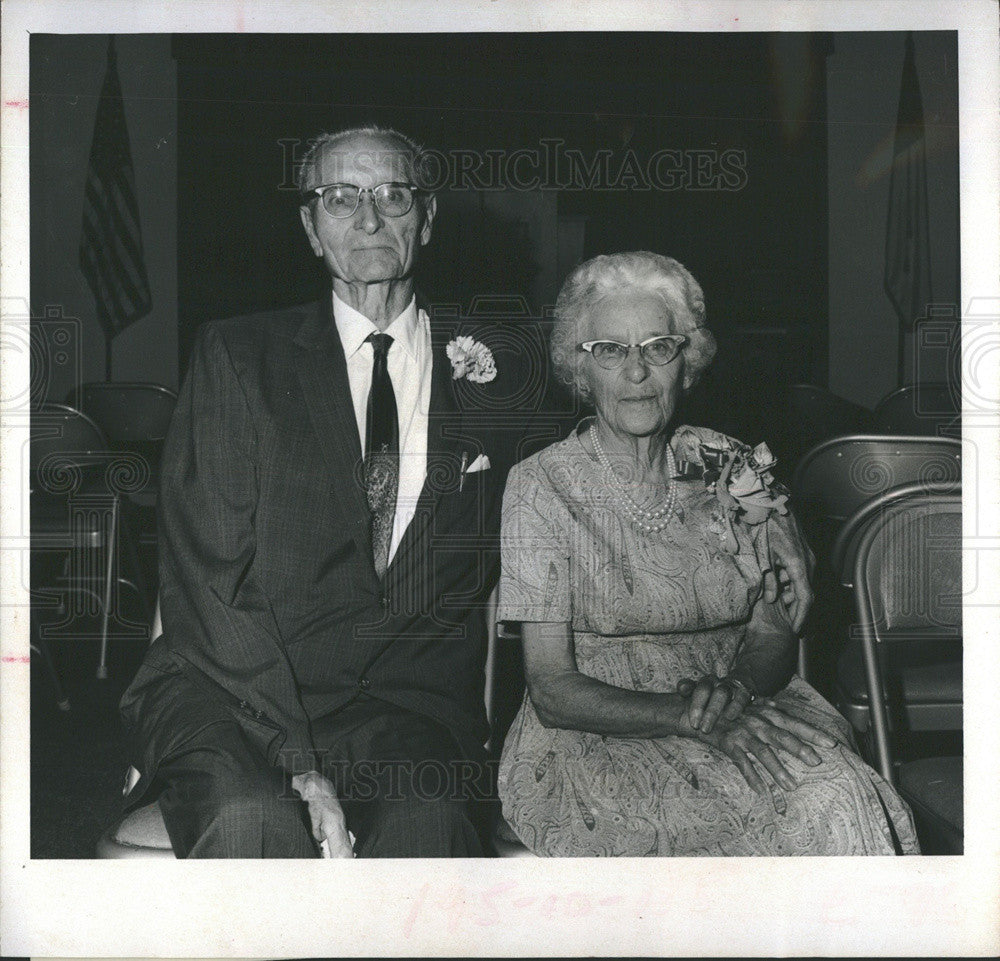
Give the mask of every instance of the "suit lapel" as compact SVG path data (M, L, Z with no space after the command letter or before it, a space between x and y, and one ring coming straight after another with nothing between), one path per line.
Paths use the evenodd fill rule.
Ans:
M421 495L421 501L428 498L428 504L433 502L452 486L449 482L450 477L457 486L461 451L462 413L455 399L451 365L446 354L446 346L453 333L449 325L431 325L432 357L432 375L428 427L427 476Z
M455 399L451 365L446 353L446 346L454 333L452 325L431 319L432 364L431 387L428 422L426 478L418 500L415 514L403 537L390 565L390 570L405 559L405 555L419 543L432 518L438 501L443 494L458 488L460 478L462 451L469 452L469 443L462 438L462 413Z
M345 354L332 317L332 303L328 295L306 319L294 340L299 349L298 374L312 425L341 501L341 507L346 521L351 527L364 556L371 557L369 511L364 492L361 468L361 446L349 384Z

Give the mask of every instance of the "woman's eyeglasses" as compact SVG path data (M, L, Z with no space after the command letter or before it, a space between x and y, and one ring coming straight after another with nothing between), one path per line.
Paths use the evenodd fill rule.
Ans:
M645 362L652 366L663 366L675 359L688 339L682 335L664 335L647 339L639 344L625 344L608 340L591 341L578 344L577 350L588 351L599 366L605 369L615 369L622 366L632 349L636 348Z
M415 196L421 188L411 184L396 182L387 182L371 188L362 188L352 184L341 183L320 186L304 191L303 202L307 201L312 193L319 196L326 211L334 218L343 219L353 216L360 204L362 194L370 194L376 207L380 213L388 217L400 217L409 212L413 205Z

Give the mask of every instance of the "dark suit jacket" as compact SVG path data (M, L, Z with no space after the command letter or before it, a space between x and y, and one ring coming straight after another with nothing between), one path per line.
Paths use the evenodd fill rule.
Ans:
M271 761L300 771L312 766L310 721L343 705L360 691L443 722L471 756L487 737L483 698L486 600L498 576L498 530L503 485L508 468L530 450L553 441L559 429L539 424L525 434L540 394L525 387L544 379L537 354L510 346L503 328L465 330L495 349L499 376L489 385L454 380L444 347L457 331L458 318L432 319L433 365L426 482L413 520L381 583L373 567L358 434L344 357L328 298L315 305L207 324L200 333L163 454L159 510L163 636L155 642L122 703L123 720L134 736L133 757L148 782L163 754L179 747L168 707L155 694L164 677L181 670L228 710L263 747ZM492 469L461 476L460 466L488 454Z

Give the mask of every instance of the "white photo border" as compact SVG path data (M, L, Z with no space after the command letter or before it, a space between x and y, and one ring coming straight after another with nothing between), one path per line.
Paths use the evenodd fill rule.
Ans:
M965 609L966 679L966 853L962 858L755 859L546 860L261 862L73 861L29 859L28 604L15 564L27 479L13 469L22 459L2 456L2 604L0 608L0 770L3 774L0 825L0 944L5 955L115 956L646 955L992 955L1000 952L1000 827L995 816L1000 752L997 589L1000 579L998 416L966 425L964 443L975 445L979 470L976 510L966 510L966 584L977 578L980 602ZM959 65L962 288L965 315L1000 322L998 223L998 100L997 7L991 0L967 2L735 2L669 3L647 0L566 4L521 0L408 0L391 4L326 3L301 0L181 3L7 0L2 21L2 300L5 316L29 299L28 104L28 41L31 33L320 32L442 32L470 26L477 31L573 30L810 31L917 29L958 31ZM5 398L27 393L27 353L0 355ZM14 418L3 423L3 453L26 444L28 424ZM982 383L998 383L1000 363L995 350L974 373Z

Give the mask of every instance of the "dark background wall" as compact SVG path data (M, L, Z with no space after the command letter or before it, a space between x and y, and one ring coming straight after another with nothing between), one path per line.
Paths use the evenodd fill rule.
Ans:
M119 36L117 46L154 306L153 312L116 339L114 377L177 384L197 325L207 319L296 302L318 295L326 282L304 239L288 183L290 162L319 131L356 123L392 123L441 151L511 152L577 149L588 164L606 151L611 181L584 189L551 176L547 185L518 190L508 177L482 187L471 178L442 191L435 237L421 267L420 285L433 303L543 316L572 264L594 253L645 247L674 256L689 267L705 288L710 324L721 342L718 360L693 402L691 415L754 441L780 422L782 387L799 380L824 384L867 405L895 386L896 324L881 285L889 168L871 161L892 142L903 52L903 34L605 34L282 36ZM103 341L77 260L84 173L104 66L107 37L35 35L31 47L32 308L54 305L80 321L79 353L84 379L103 379ZM957 63L954 33L918 33L917 62L934 149L929 158L934 299L958 304ZM671 189L642 189L641 174L665 150L681 158L659 168ZM50 400L71 385L68 371L53 378ZM633 155L640 181L620 169Z

